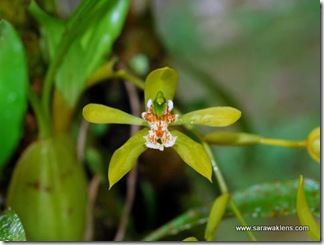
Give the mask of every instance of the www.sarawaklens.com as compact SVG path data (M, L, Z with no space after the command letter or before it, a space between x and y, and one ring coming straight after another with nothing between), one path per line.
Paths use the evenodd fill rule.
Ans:
M309 229L309 227L308 226L296 225L254 225L250 226L236 226L236 231L308 231Z

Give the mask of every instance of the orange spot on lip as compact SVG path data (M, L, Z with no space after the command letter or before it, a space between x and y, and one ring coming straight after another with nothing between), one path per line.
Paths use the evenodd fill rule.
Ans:
M163 135L165 131L163 131L163 129L161 125L158 125L158 127L156 131L155 132L156 136L159 138L161 138Z

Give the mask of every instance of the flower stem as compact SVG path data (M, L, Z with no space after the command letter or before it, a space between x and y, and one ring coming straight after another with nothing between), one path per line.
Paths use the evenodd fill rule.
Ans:
M228 193L228 189L225 181L218 165L214 157L208 144L204 142L202 143L208 155L209 156L213 167L213 171L215 175L217 180L222 194L227 193ZM244 219L236 205L232 198L231 198L229 202L230 206L236 217L239 221L240 221L241 225L246 226L247 224ZM256 241L256 239L254 235L251 231L247 231L247 235L249 236L252 241Z
M208 144L204 142L202 142L203 145L211 161L213 169L213 171L215 175L219 185L221 193L223 194L225 193L229 193L228 190L227 186L219 167L214 157ZM239 221L240 221L241 225L246 226L247 224L236 205L232 198L231 198L229 202L230 206L236 217ZM252 241L256 241L256 239L254 235L251 231L247 231L246 230L247 234Z
M144 90L144 88L145 84L143 80L129 73L125 70L119 70L113 74L113 77L119 78L130 82L136 86L138 88Z
M73 40L73 38L63 38L63 42L62 40L60 47L59 45L58 53L55 56L54 60L51 62L45 77L44 85L42 93L42 102L43 110L45 114L45 118L46 122L49 126L50 129L51 127L51 105L52 89L55 78L56 73L69 47ZM51 132L47 132L49 135L46 136L50 135Z
M121 69L116 71L113 70L113 67L117 61L114 57L110 60L110 61L104 64L97 69L88 80L86 86L89 87L93 86L103 81L110 79L119 79L127 81L131 83L136 87L142 90L144 90L145 85L144 81L140 78L130 73L125 69Z
M50 130L50 128L46 121L45 116L45 114L41 105L41 103L37 95L31 87L29 87L28 94L28 98L32 108L35 114L36 119L39 129L39 138L42 139L46 138L49 134Z
M212 167L214 173L219 186L220 190L222 194L229 193L228 188L225 181L220 169L213 155L209 145L203 140L201 135L200 134L197 130L190 126L190 130L194 133L196 137L198 137L207 153L211 161ZM232 198L231 198L229 202L231 208L237 219L240 221L241 225L246 226L247 224ZM254 235L251 231L246 231L249 238L253 241L257 241L257 240Z
M45 77L43 89L42 94L42 104L45 115L45 119L50 128L52 128L51 123L52 125L51 118L51 104L52 92L53 84L55 80L55 76L67 52L71 45L75 40L77 36L82 30L87 20L84 18L82 18L82 15L91 9L96 2L97 1L83 1L75 11L68 23L67 22L66 28L63 33L55 55L49 66ZM49 137L51 132L47 132Z
M279 139L263 138L260 139L260 144L269 145L280 146L284 147L299 148L306 147L306 142L304 140L300 141L291 141Z
M232 198L230 198L229 203L230 206L236 217L240 222L242 226L247 226L247 224L244 219L242 215L236 205ZM257 241L257 240L253 233L252 232L247 230L247 234L252 241Z
M228 193L228 189L226 183L218 165L213 155L209 146L206 142L202 141L202 144L208 155L211 161L213 171L215 175L216 179L218 182L219 187L222 194L227 193Z

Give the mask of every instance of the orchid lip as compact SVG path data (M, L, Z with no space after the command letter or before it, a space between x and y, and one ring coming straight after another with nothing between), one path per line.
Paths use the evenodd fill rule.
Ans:
M152 99L149 99L147 103L147 112L142 112L142 118L149 122L150 129L148 133L144 138L146 140L145 144L147 148L156 149L163 151L165 147L171 147L175 144L177 137L172 136L172 135L168 129L168 125L173 122L177 121L178 115L176 114L172 114L171 112L173 108L173 104L172 100L168 100L166 108L162 116L156 115L153 111L153 104Z

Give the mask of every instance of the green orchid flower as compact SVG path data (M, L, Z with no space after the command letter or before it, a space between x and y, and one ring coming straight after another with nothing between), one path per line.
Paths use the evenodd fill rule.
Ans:
M204 177L211 181L212 169L211 161L208 156L202 145L179 131L174 129L169 129L169 126L189 124L192 125L201 125L223 127L234 123L240 118L241 112L235 108L229 107L214 107L195 111L182 115L173 113L173 99L176 90L178 77L177 73L173 68L165 67L153 71L146 77L144 92L146 111L141 114L142 118L137 117L117 109L99 104L88 104L83 109L83 116L89 123L104 124L131 124L145 126L145 127L133 135L125 144L115 151L110 161L108 172L109 185L109 189L133 168L138 157L149 148L162 151L166 148L171 147L179 154L183 161Z

